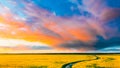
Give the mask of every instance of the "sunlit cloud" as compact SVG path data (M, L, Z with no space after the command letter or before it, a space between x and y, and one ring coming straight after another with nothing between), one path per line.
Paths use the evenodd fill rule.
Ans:
M7 1L3 1L1 0L0 3L0 47L11 47L7 49L20 50L29 50L52 49L50 50L55 49L55 51L65 50L74 51L93 51L100 50L104 48L113 46L113 44L120 44L119 42L120 38L120 33L119 28L120 30L120 25L118 24L120 19L116 19L120 17L120 11L119 7L115 8L111 7L107 4L107 0L106 1L102 0L75 0L63 0L59 1L55 0L50 1L46 0L23 0L17 1L19 0L11 1L13 0ZM52 1L56 2L55 3L54 5Z
M47 46L49 45L38 42L32 42L24 40L16 39L10 39L0 38L0 46L7 47L12 47L20 45L24 45L35 46Z

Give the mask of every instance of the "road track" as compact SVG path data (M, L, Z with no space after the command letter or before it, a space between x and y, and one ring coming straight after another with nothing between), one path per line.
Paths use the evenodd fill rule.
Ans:
M72 68L72 66L76 64L76 63L89 61L96 60L100 59L101 58L96 55L92 55L96 58L95 59L83 60L81 60L73 62L68 63L63 65L61 68Z

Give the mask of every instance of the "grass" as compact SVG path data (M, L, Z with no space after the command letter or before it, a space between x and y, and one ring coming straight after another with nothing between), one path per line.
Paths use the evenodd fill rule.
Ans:
M48 66L28 66L28 68L48 68Z
M102 67L96 64L90 64L92 65L87 65L86 68L109 68L107 67Z
M108 58L103 61L108 62L115 60L115 58Z

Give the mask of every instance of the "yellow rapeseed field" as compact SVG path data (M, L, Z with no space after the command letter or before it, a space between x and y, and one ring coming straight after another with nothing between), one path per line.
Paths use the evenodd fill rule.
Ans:
M84 55L78 54L77 55L71 54L47 54L49 55L45 54L44 55L42 54L33 54L35 55L29 54L7 54L9 55L5 54L1 54L0 57L0 68L120 68L120 56L119 54L109 55L86 55L88 54Z
M120 55L96 55L100 58L96 60L86 61L88 62L83 62L79 63L81 62L75 64L74 66L73 64L73 68L120 68Z

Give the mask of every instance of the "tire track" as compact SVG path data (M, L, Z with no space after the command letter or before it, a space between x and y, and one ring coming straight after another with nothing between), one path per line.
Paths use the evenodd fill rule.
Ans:
M62 68L72 68L73 65L80 62L84 62L88 61L97 60L101 58L99 57L95 55L94 54L95 59L83 60L72 62L68 63L63 65Z

